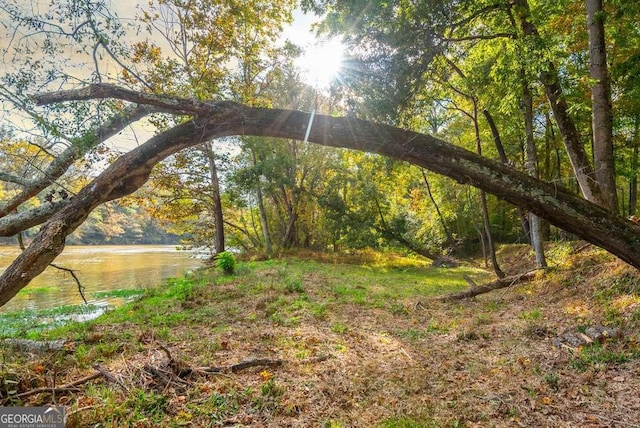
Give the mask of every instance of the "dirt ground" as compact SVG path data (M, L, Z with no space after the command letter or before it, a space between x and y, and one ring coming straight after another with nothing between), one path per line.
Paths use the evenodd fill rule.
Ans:
M640 279L635 271L597 250L577 245L554 254L563 262L534 282L521 284L456 303L441 303L436 296L395 290L402 286L402 272L380 270L365 278L345 265L317 264L300 268L295 262L256 264L249 271L218 283L186 287L169 302L136 303L126 313L65 333L69 344L60 352L22 353L10 361L4 350L3 380L15 379L20 393L47 386L69 386L53 394L44 392L4 401L6 405L38 405L54 402L65 406L71 426L139 426L372 427L503 427L640 427ZM595 325L616 326L621 336L590 344L556 346L553 339L565 332L582 332ZM511 274L531 268L529 249L514 247L500 254L505 267ZM64 385L94 373L98 377L76 386ZM166 323L154 319L154 304ZM394 284L384 282L393 273ZM410 276L404 288L412 288Z

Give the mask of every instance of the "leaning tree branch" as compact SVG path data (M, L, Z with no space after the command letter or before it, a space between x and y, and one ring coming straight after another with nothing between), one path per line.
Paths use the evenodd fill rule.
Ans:
M492 40L500 38L505 38L516 39L517 35L515 33L503 32L501 33L490 34L476 35L471 35L467 36L453 37L444 38L443 41L452 43L466 41L488 40Z
M197 106L198 117L155 136L142 145L120 157L74 197L69 203L46 222L31 244L0 276L0 307L47 267L64 248L65 238L84 222L91 211L100 204L132 193L146 182L153 166L171 154L214 138L245 135L303 140L311 114L293 110L254 108L227 101L205 103L188 99L183 106L182 99L136 93L106 85L93 85L84 90L50 94L37 98L41 101L59 102L97 94L104 98L109 97L148 102L157 107L160 102L165 109L173 108L178 115ZM545 182L486 158L428 135L348 117L336 117L316 115L307 141L327 146L346 148L375 153L408 162L454 179L461 183L470 184L548 220L553 224L607 250L633 266L640 269L640 226L551 183Z
M33 197L60 178L69 168L73 163L93 148L115 135L134 122L144 117L154 111L154 109L145 105L126 108L121 114L115 116L95 130L90 144L72 145L66 149L50 163L48 167L43 171L42 176L25 183L22 191L0 207L0 217L5 216L14 210L24 202Z
M0 181L2 181L17 184L23 186L28 185L29 181L23 177L4 172L0 172Z
M70 200L67 199L44 204L38 207L25 211L10 214L0 218L0 237L8 237L13 236L32 227L42 224L50 218L63 207L69 204Z
M206 102L193 99L180 98L166 95L140 92L115 86L111 84L101 83L86 86L82 88L48 93L35 95L32 98L37 105L47 105L70 101L76 101L102 99L112 98L124 100L138 104L152 106L161 111L176 114L192 115L197 114L206 114L210 113L212 109L221 104L220 102Z

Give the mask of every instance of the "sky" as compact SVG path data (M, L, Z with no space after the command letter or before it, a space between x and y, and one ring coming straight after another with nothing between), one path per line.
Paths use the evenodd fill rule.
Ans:
M288 39L310 52L304 59L306 68L316 72L327 71L327 54L318 50L316 37L311 28L313 23L319 21L318 17L311 15L306 15L300 10L295 10L293 23L285 27L282 32L281 41ZM150 126L139 123L132 128L124 131L109 142L111 147L121 151L126 151L146 141L153 134L153 130ZM140 12L139 4L146 5L146 0L142 1L134 0L130 1L124 0L107 0L108 7L124 22L132 22ZM50 0L25 0L35 13L43 13L51 4ZM102 73L119 69L114 62L110 66L108 62L100 65ZM314 83L310 81L307 83L320 85L326 76L321 74L309 77ZM0 36L0 49L5 47L9 41L8 38ZM3 67L10 66L10 62L0 62L0 73ZM131 41L135 41L135 36L129 36ZM141 34L139 38L143 39L147 35ZM332 51L335 55L335 45ZM15 119L18 116L12 115Z
M318 47L318 39L312 30L312 25L321 19L311 14L304 14L300 9L296 9L293 14L293 23L284 27L280 41L290 40L310 53L302 60L306 63L300 66L309 69L321 70L317 65L322 59L323 54L318 52L323 46ZM141 121L123 132L109 141L111 147L118 150L124 151L143 143L153 135L153 127ZM112 10L123 20L133 20L139 12L138 5L147 3L145 2L110 0ZM308 83L323 85L328 77L321 73L311 75ZM335 45L332 52L336 52Z
M317 40L311 29L312 24L320 19L316 16L306 15L299 9L294 11L294 22L284 28L281 38L282 41L288 39L305 49L313 50ZM116 149L126 150L142 143L153 134L153 130L148 126L142 126L138 124L135 129L124 132L111 142ZM136 16L140 14L140 5L146 5L148 0L106 0L107 6L124 22L133 22ZM16 3L29 8L36 14L46 12L51 4L51 0L16 0ZM326 68L326 62L322 63L323 54L318 54L316 49L309 56L314 60L306 67L318 71ZM20 33L12 39L8 36L0 35L0 49L7 47L10 40L12 44L20 43ZM100 72L116 72L121 68L113 62L106 62L100 65ZM0 63L0 73L13 66L9 54ZM8 120L15 123L22 120L19 115L13 113L8 115L1 115L0 120ZM70 51L71 58L77 57L79 64L91 64L90 56L79 57ZM82 77L82 68L79 68L77 74ZM144 39L147 34L141 34L139 39ZM0 10L0 19L6 19L6 14L3 18ZM318 76L312 77L318 82ZM92 65L85 68L87 70L91 69ZM130 42L136 41L131 37ZM4 25L0 21L0 26Z

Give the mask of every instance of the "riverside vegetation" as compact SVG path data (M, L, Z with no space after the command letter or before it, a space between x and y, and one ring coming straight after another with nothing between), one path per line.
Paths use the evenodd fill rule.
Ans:
M482 284L491 276L470 261L456 268L431 268L423 258L364 252L353 255L299 254L278 260L238 262L233 275L210 269L186 278L169 280L163 289L148 290L138 299L88 322L68 324L50 329L33 328L33 319L3 317L2 324L15 327L4 337L65 342L60 351L22 350L3 346L0 364L2 405L42 405L55 402L66 407L70 426L311 426L339 427L542 426L631 426L640 424L640 351L638 331L640 324L640 278L636 271L591 246L561 243L549 249L549 258L557 266L534 281L455 303L441 303L436 297L468 287L463 274ZM584 332L590 325L620 327L623 337L573 348L553 346L552 338L568 330ZM526 246L507 246L501 252L505 267L521 273L531 256Z

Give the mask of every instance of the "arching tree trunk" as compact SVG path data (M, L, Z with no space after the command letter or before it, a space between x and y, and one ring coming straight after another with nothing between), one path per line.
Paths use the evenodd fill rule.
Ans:
M309 113L290 110L252 108L228 101L207 102L135 92L105 84L96 84L85 88L42 95L35 98L38 104L51 104L65 101L112 98L155 106L157 110L175 114L192 115L196 117L155 136L116 160L82 189L47 220L29 246L0 274L0 307L12 298L62 252L66 237L85 221L90 212L100 204L131 194L146 182L153 167L168 156L188 147L216 138L235 135L249 135L303 140L309 119ZM551 183L547 183L494 161L430 136L353 118L317 115L307 141L314 143L375 153L411 163L449 177L461 183L472 185L545 218L555 225L609 251L636 268L640 268L640 227L632 222Z

